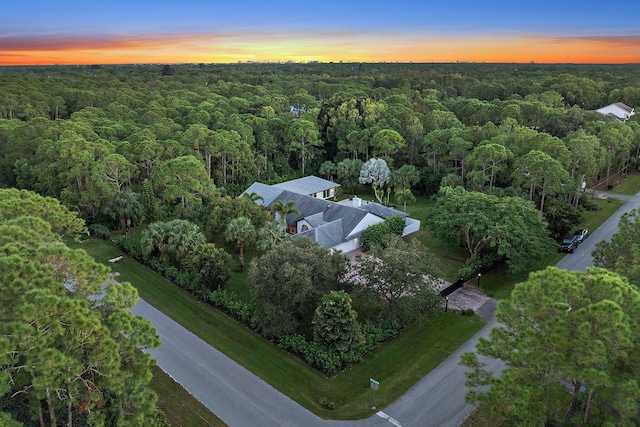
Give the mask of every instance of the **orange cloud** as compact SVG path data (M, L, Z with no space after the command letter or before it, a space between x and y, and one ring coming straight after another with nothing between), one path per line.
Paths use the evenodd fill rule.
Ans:
M617 63L640 62L640 35L591 37L551 36L527 34L466 35L462 36L438 35L422 35L388 32L337 31L333 32L287 32L247 31L204 34L166 34L123 36L114 35L102 36L52 35L17 37L0 36L0 65L127 63L175 63L188 62L220 63L243 61L297 61L434 62L452 62L459 61L482 62L597 63Z

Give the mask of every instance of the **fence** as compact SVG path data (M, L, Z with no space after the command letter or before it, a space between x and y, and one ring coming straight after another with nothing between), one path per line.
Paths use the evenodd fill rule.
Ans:
M445 297L449 295L455 291L461 288L467 280L463 278L461 278L449 286L440 291L440 296Z

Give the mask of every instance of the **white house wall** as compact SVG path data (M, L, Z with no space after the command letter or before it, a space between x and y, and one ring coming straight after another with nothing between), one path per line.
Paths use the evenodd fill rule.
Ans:
M322 191L315 193L310 194L309 196L324 200L335 197L335 188L331 188L330 190L329 188L329 193L327 197L324 197L324 191Z
M361 238L360 236L336 246L333 247L332 250L339 250L343 252L343 253L347 253L356 249L357 249L362 246L362 236Z
M372 225L384 221L383 219L377 216L370 213L366 213L368 214L356 225L347 238L349 239L355 234L361 233L367 228Z
M420 230L420 226L421 224L419 220L413 219L409 217L405 218L405 227L403 231L403 237L409 234L416 232Z

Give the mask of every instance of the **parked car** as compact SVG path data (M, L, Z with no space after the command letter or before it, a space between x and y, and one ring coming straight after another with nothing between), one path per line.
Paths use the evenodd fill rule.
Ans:
M560 253L561 252L566 252L573 253L574 251L578 246L580 242L579 243L579 238L578 236L574 234L575 235L571 235L564 238L562 243L559 248Z
M578 229L580 230L576 230L574 233L575 236L578 236L578 240L581 244L583 240L587 238L589 234L588 229Z

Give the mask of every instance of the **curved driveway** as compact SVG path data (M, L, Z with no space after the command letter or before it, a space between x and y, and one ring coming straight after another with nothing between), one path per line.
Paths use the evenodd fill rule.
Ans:
M150 320L156 328L163 345L151 353L161 368L227 424L232 427L265 426L388 426L403 427L458 426L468 415L474 407L465 403L464 369L458 366L459 357L464 352L473 350L479 337L486 336L496 323L493 317L496 301L490 300L477 310L479 314L488 319L488 323L472 338L435 369L388 407L366 419L355 421L341 421L323 420L298 404L145 302L141 299L132 311ZM591 254L597 241L609 238L617 229L618 220L622 214L640 206L640 193L632 198L584 241L575 252L564 257L556 266L571 270L583 270L594 263ZM503 365L498 361L491 361L489 367L492 372L498 373Z

